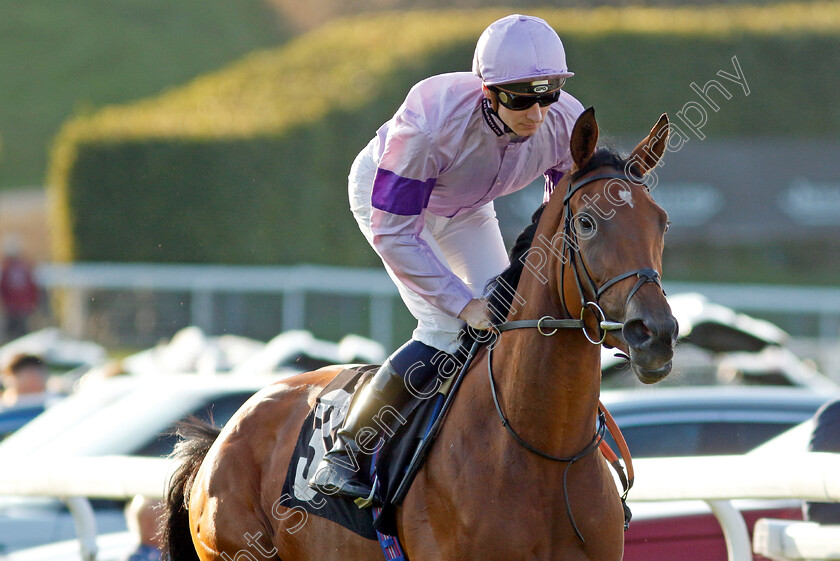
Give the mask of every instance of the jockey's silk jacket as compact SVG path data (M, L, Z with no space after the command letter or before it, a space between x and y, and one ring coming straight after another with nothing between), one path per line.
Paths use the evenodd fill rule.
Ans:
M371 227L375 249L402 282L435 307L456 318L473 296L472 291L438 258L420 235L425 225L425 213L446 217L461 215L486 204L498 197L521 189L544 174L546 199L560 179L572 166L569 144L572 128L584 107L566 91L550 108L542 125L532 137L513 137L482 96L481 79L470 73L462 72L433 76L415 85L394 116L379 129L372 143L374 162L377 168L372 189Z

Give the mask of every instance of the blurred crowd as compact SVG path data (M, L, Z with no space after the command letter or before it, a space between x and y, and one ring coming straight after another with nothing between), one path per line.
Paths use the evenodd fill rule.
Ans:
M162 529L161 514L161 501L138 495L126 505L125 514L128 529L132 534L136 543L136 548L127 556L121 561L158 561L162 560L161 549L161 533Z
M47 390L48 370L47 366L41 357L31 354L19 353L5 359L0 372L0 440L43 412L50 403L58 399L59 395Z
M24 354L19 354L12 357L4 367L2 373L2 397L0 397L0 409L8 409L16 407L43 407L48 397L46 389L46 384L48 373L47 368L43 360L39 356Z
M40 294L31 265L22 253L22 245L19 237L13 234L9 234L3 240L3 257L0 266L0 314L3 318L3 331L0 341L8 341L16 339L26 334L29 330L29 318L38 308L40 300Z

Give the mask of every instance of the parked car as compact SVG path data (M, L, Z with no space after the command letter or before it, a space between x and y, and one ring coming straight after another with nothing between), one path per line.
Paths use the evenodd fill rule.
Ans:
M190 416L212 418L216 424L223 425L252 394L274 381L281 379L283 375L247 376L205 376L184 374L155 377L145 376L124 376L103 381L85 388L58 403L0 443L0 462L12 462L21 457L43 458L44 462L55 462L57 458L68 456L134 455L145 456L165 456L171 452L177 438L172 433L175 423ZM75 537L72 517L60 501L47 498L0 497L0 553ZM98 530L104 532L122 531L126 528L120 501L98 501L94 502Z
M180 330L168 341L120 360L120 366L128 373L155 375L162 371L211 373L229 372L235 375L248 375L280 372L313 370L331 364L360 363L381 363L387 356L382 345L370 339L352 334L344 336L338 343L317 339L307 330L291 330L280 333L267 343L236 335L208 336L197 326L190 326Z
M819 393L806 388L739 386L713 386L707 387L655 388L647 387L631 390L609 390L602 392L602 401L615 418L627 441L633 458L741 454L752 449L811 417L821 405L831 398L831 394Z
M629 529L625 534L625 549L622 561L728 561L727 547L720 524L704 501L692 501L653 503L634 503L630 501L629 505L634 515ZM738 500L731 503L742 513L751 535L756 521L761 518L802 520L801 501L774 501ZM759 555L754 555L754 561L771 561Z
M105 348L98 344L90 341L76 339L54 327L48 327L27 334L0 346L0 363L4 363L10 357L20 353L37 355L42 358L51 370L64 371L80 367L89 367L103 362L106 358L107 353Z
M39 415L45 410L45 404L41 404L18 406L7 408L0 408L0 441L1 441Z
M631 490L629 505L634 514L629 530L625 535L625 548L624 561L669 561L676 559L683 561L724 561L728 558L726 544L720 524L704 501L633 503ZM807 451L814 421L809 418L751 450L747 455L764 458L769 462L782 455L796 454ZM803 520L802 500L736 500L731 503L742 513L751 536L756 521L761 518ZM770 561L762 556L753 554L754 561Z
M768 385L806 387L819 391L831 392L840 391L840 386L819 372L812 362L800 359L787 347L789 336L771 322L754 318L709 301L703 296L694 292L668 296L668 301L679 324L678 344L675 349L672 373L657 386L661 387L699 385ZM639 384L626 361L616 355L614 350L602 348L602 389L636 388Z
M70 539L44 545L32 547L16 551L0 557L4 561L82 561L78 539ZM97 549L96 561L120 561L126 559L136 546L136 538L130 531L99 534L96 539Z
M40 456L51 462L54 457L116 455L165 456L171 452L176 442L172 429L177 422L189 416L212 418L216 424L223 425L248 397L271 382L307 369L338 362L382 362L385 352L377 342L350 334L337 343L319 341L306 331L290 331L279 335L267 344L233 336L207 337L196 327L180 330L168 343L123 359L119 367L135 374L111 377L111 369L106 366L102 372L89 370L90 364L63 378L76 382L83 373L81 390L36 417L34 412L25 420L35 419L0 443L0 463L24 456ZM72 517L59 500L9 497L0 499L0 553L73 537L75 533ZM125 526L121 502L98 500L94 503L99 531L121 531ZM23 426L23 420L17 417L9 427L10 431ZM204 372L209 374L167 374L173 370ZM223 376L209 373L230 371Z

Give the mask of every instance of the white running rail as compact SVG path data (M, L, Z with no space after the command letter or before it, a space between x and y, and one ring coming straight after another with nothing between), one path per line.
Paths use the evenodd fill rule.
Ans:
M708 502L721 524L727 544L729 561L752 561L752 550L746 526L740 512L728 502L735 499L799 499L840 503L840 454L810 452L786 456L725 456L641 459L635 460L636 482L628 497L632 502L686 500L702 500ZM96 559L95 522L83 497L127 499L140 494L162 499L169 475L174 466L172 460L114 456L93 458L56 458L49 462L35 459L0 463L0 495L37 496L54 496L64 498L73 512L82 546L83 558L88 560Z

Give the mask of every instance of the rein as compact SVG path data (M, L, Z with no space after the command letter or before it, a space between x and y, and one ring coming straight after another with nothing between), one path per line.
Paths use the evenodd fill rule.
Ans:
M493 346L491 345L487 350L488 362L488 375L493 399L496 411L502 421L502 424L518 443L529 451L541 457L552 461L566 463L563 473L563 489L566 511L575 533L583 544L585 541L575 521L568 496L567 485L567 478L569 467L575 462L587 456L599 448L602 443L607 427L604 413L599 410L598 421L598 428L594 437L584 449L573 456L567 457L555 456L542 451L532 445L522 438L513 428L501 408L492 372L492 356Z
M622 434L616 423L603 404L599 400L598 419L598 427L594 436L588 445L582 450L573 456L565 457L552 455L542 451L529 443L516 432L502 410L492 371L492 356L493 346L490 345L487 352L487 369L494 406L503 426L520 445L529 451L545 459L566 464L563 473L563 488L566 511L575 533L582 543L586 543L575 521L572 511L567 489L567 478L569 467L577 461L600 449L618 475L624 489L621 499L624 512L625 521L624 525L625 531L629 528L631 514L626 504L627 495L633 484L634 475L630 453ZM621 455L627 465L627 471L626 475L615 453L604 439L607 429L618 445Z
M642 268L626 272L607 280L599 288L593 280L583 260L577 240L577 234L572 225L573 219L569 202L573 195L584 186L595 181L605 179L619 179L641 184L641 179L618 173L603 173L571 183L564 198L564 231L562 256L568 253L581 301L580 319L544 317L539 319L506 321L492 327L500 334L514 329L536 328L542 336L552 336L560 329L581 329L587 340L594 345L602 345L609 331L623 329L624 323L608 320L599 304L600 297L610 288L620 282L635 275L639 278L625 300L625 310L633 297L644 284L653 283L662 289L659 272L651 268ZM599 448L618 474L624 488L621 498L625 517L625 530L629 527L630 513L625 501L629 490L633 484L634 475L629 450L617 425L605 407L599 402L597 431L588 445L575 455L568 457L555 456L540 450L529 443L514 430L501 407L492 370L492 344L487 351L488 362L487 367L491 393L496 411L504 426L517 443L529 451L545 459L566 464L563 475L563 488L567 514L578 539L586 543L574 519L567 491L567 476L569 467L575 462L589 455ZM608 427L627 465L627 476L624 472L616 454L603 439ZM594 338L590 336L583 318L588 309L595 313L600 334ZM587 300L582 282L580 268L593 296L593 300ZM570 315L563 296L562 282L565 276L561 271L561 304L566 315Z

